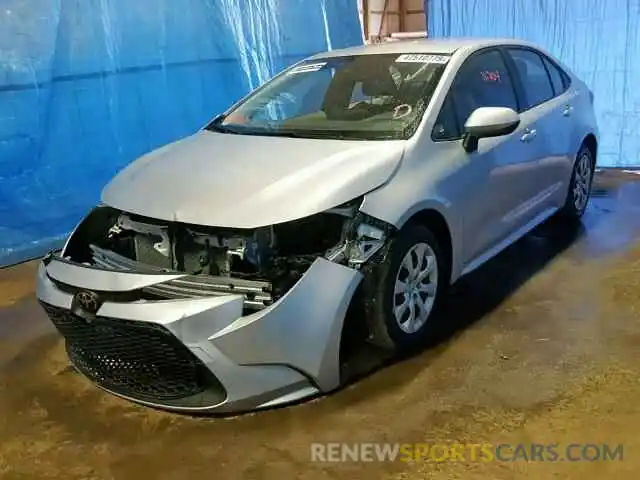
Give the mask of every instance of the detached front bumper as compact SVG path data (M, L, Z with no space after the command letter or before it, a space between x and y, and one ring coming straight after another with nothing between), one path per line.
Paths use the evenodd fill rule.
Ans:
M340 385L339 348L344 317L354 292L363 277L356 270L318 258L294 286L274 304L258 312L243 317L243 295L231 295L171 300L127 300L127 294L171 280L180 279L182 274L119 272L74 264L55 257L40 265L37 282L37 296L52 321L64 337L71 362L80 371L100 387L114 394L142 404L174 410L210 412L238 412L284 404L336 388ZM77 311L75 297L83 291L95 292L102 301L94 315L85 315Z

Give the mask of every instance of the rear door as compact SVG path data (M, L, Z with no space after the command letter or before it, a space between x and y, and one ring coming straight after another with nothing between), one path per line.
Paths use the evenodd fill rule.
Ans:
M555 97L551 100L554 110L551 120L553 124L553 134L551 144L550 159L542 165L541 173L549 186L558 183L563 184L558 200L564 203L564 194L567 190L573 166L573 161L575 156L574 133L576 115L580 115L580 103L578 97L579 93L571 83L571 78L565 71L546 55L541 54L551 81Z
M505 49L511 67L517 74L519 92L521 99L520 115L523 121L531 125L530 130L535 132L535 141L540 154L534 173L528 180L525 188L528 193L528 198L522 209L524 220L529 220L544 212L558 202L558 195L563 192L564 171L566 167L570 136L570 119L573 109L565 89L566 81L559 71L552 69L549 61L538 51L523 47L510 47Z

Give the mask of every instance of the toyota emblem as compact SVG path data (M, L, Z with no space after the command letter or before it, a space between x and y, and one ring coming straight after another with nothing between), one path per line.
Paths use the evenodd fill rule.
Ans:
M101 305L100 299L98 295L94 292L90 291L80 291L75 294L74 300L77 306L87 313L94 314L97 312Z

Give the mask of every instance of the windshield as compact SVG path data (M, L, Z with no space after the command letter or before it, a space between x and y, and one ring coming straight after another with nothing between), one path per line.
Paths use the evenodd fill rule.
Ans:
M374 54L355 56L329 58L303 62L287 70L254 92L225 116L218 118L207 127L211 130L241 134L290 136L298 137L376 140L406 139L414 134L450 56L425 54Z

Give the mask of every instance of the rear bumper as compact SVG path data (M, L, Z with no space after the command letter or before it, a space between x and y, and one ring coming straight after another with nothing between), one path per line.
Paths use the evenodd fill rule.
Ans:
M243 295L236 295L156 301L140 300L129 301L115 300L117 293L130 292L182 277L174 274L146 274L105 270L73 264L54 257L51 261L40 265L37 281L37 296L53 322L64 337L71 362L86 376L103 389L135 402L172 410L210 412L237 412L269 407L294 401L336 388L340 384L339 365L339 347L344 317L354 292L362 277L358 271L318 258L294 287L271 306L250 315L243 316ZM88 317L73 311L75 291L93 290L106 299L93 316Z

